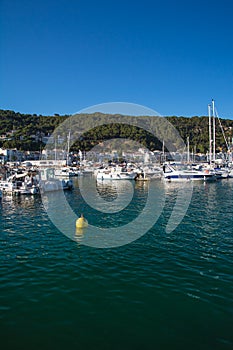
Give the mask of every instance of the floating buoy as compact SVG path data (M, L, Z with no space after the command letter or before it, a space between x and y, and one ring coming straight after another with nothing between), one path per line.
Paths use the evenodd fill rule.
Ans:
M82 214L80 218L76 220L76 228L84 228L88 226L88 222L83 216Z
M75 236L79 238L79 239L82 238L83 238L84 234L84 228L77 228L76 226Z

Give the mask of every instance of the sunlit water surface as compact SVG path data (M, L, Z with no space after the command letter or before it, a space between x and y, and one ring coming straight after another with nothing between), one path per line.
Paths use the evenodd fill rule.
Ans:
M4 197L0 209L0 269L0 328L2 349L122 349L199 349L233 349L233 236L232 201L233 181L229 179L221 182L205 184L199 183L194 185L191 203L183 220L173 232L166 234L166 226L172 211L179 188L175 185L165 185L159 181L148 183L133 184L133 195L131 203L122 209L116 201L120 187L113 183L98 185L97 192L106 205L105 212L101 212L101 207L92 208L81 196L77 181L75 189L65 195L76 216L83 212L91 225L101 227L116 227L127 223L136 218L145 206L149 190L154 186L165 197L165 204L158 220L150 230L140 238L129 244L114 248L100 249L88 246L83 237L86 233L75 236L75 222L69 224L74 227L71 239L59 231L49 219L40 197L26 197L16 198ZM122 186L122 193L127 193L127 187ZM65 212L61 220L66 220ZM160 202L158 195L154 200Z

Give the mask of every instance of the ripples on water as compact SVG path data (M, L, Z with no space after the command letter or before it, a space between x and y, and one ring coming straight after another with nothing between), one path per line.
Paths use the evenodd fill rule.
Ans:
M167 184L165 189L166 199L165 206L159 220L149 232L136 241L128 245L113 249L95 249L69 239L61 233L50 221L39 197L4 198L0 210L0 225L1 229L0 242L1 254L0 305L1 343L3 349L64 349L73 347L79 349L206 349L233 349L232 329L233 319L233 267L232 200L233 180L215 183L203 184L194 184L192 200L185 217L175 231L167 234L165 228L174 206L178 190L176 186ZM134 201L120 213L99 213L90 207L82 200L78 187L71 193L66 193L67 200L77 215L84 211L92 224L116 225L116 222L124 224L136 217L145 204L148 192L148 186L165 186L161 183L156 181L149 184L135 185ZM113 204L117 196L116 188L102 188L99 193L105 201Z

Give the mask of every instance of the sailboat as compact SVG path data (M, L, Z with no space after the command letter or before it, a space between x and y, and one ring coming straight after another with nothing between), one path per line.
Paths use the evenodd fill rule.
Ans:
M228 150L229 150L229 146L222 126L221 121L218 115L215 105L215 102L212 98L212 103L208 105L209 126L209 163L210 169L215 172L216 178L220 179L229 177L229 170L225 168L219 167L216 166L216 119L217 117L226 145Z
M170 182L199 181L215 181L216 179L215 173L210 171L207 169L202 169L202 167L194 168L190 164L190 156L189 141L189 137L187 137L187 164L168 164L165 162L163 166L163 178L166 182Z

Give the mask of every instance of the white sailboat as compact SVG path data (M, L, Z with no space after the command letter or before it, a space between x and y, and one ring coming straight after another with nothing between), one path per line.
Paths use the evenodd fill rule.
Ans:
M212 98L212 103L208 105L209 126L209 166L215 173L217 179L221 179L229 177L229 170L226 168L224 168L216 166L217 161L216 160L216 119L218 119L219 124L222 131L223 136L228 150L229 150L229 146L219 117L215 106L215 102Z

